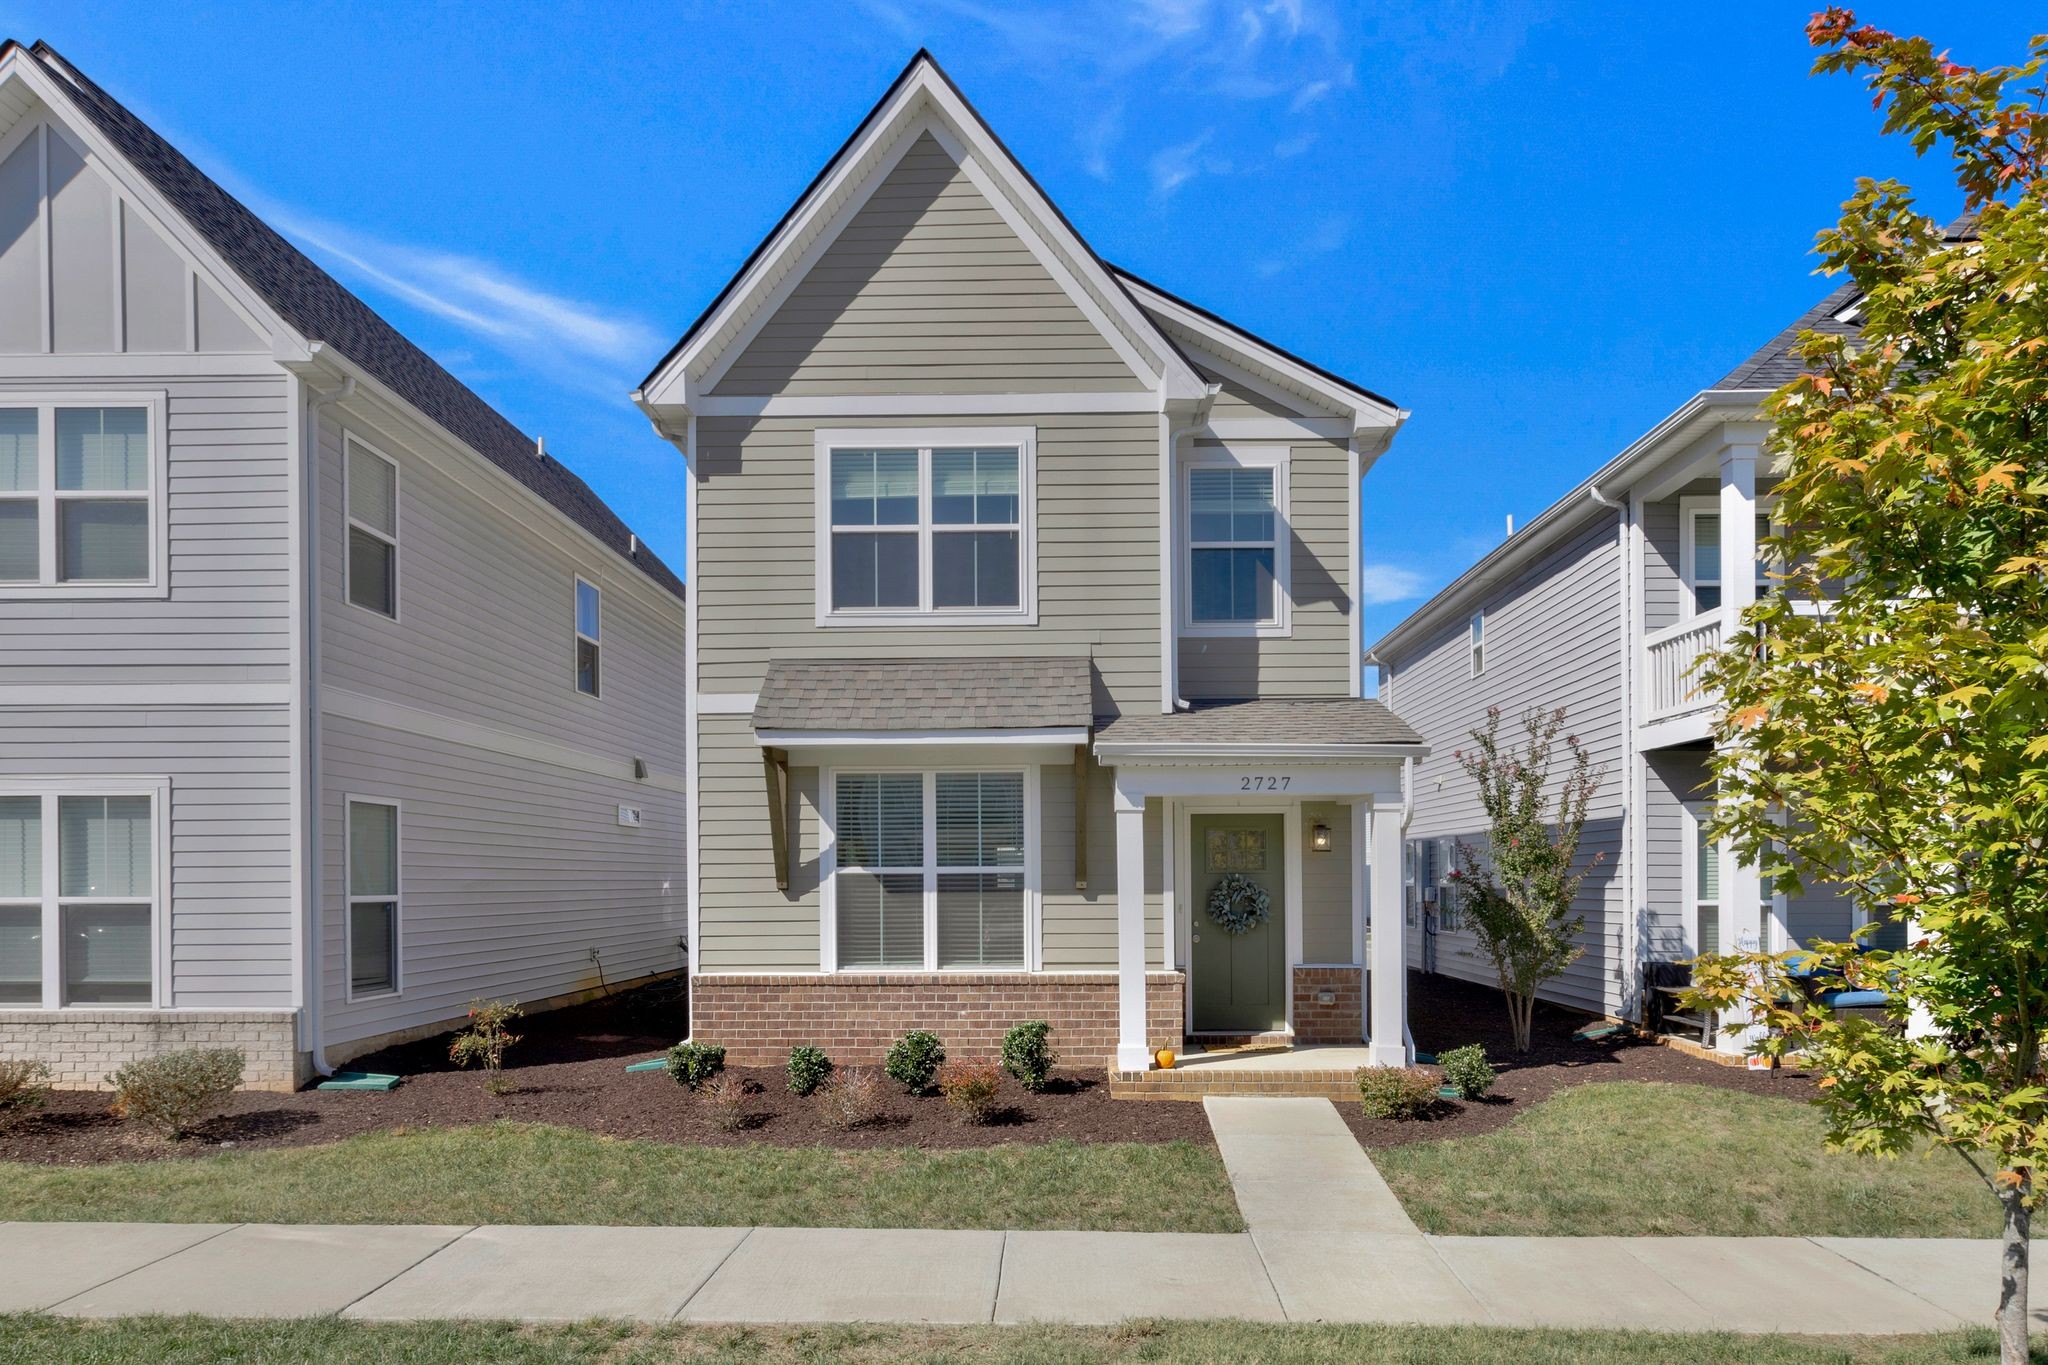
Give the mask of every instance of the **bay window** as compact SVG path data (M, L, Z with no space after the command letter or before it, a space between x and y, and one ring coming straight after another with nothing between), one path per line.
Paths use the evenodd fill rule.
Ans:
M0 596L130 597L160 591L164 584L163 400L161 395L73 395L44 399L0 395Z
M1185 601L1181 626L1191 634L1287 634L1291 607L1288 590L1287 457L1284 449L1206 452L1185 463L1182 475Z
M152 1005L156 993L157 923L162 875L161 815L167 795L167 783L138 789L86 780L49 780L0 786L0 1007L131 1007Z

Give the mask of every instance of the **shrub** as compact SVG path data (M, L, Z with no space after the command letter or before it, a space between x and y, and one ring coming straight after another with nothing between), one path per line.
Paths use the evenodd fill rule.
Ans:
M1435 1080L1425 1072L1413 1068L1367 1067L1360 1070L1357 1077L1361 1106L1366 1117L1376 1119L1412 1119L1429 1113L1438 1103Z
M1018 1081L1026 1091L1042 1093L1058 1056L1049 1044L1050 1026L1046 1021L1033 1020L1018 1024L1006 1032L1001 1049L1001 1067Z
M244 1054L232 1048L179 1050L130 1061L106 1078L116 1093L113 1109L120 1115L137 1120L168 1139L179 1139L215 1110L241 1084L245 1063Z
M502 1093L504 1086L501 1076L505 1051L520 1041L520 1036L510 1032L509 1025L524 1015L517 1002L479 999L471 1001L468 1011L469 1027L455 1038L450 1048L450 1059L459 1067L466 1068L473 1063L481 1064L487 1073L486 1088L494 1094Z
M703 1093L711 1106L718 1126L725 1132L738 1132L750 1125L749 1099L757 1088L754 1083L739 1076L721 1074L707 1081L703 1087Z
M885 1059L885 1070L888 1076L902 1084L911 1095L929 1094L938 1071L945 1061L945 1052L938 1036L922 1030L908 1033L891 1047Z
M725 1049L719 1046L686 1041L673 1047L667 1052L667 1070L676 1083L695 1092L714 1076L723 1071L725 1062Z
M787 1064L788 1088L791 1093L800 1096L809 1096L818 1089L832 1072L834 1065L823 1051L815 1047L799 1045L791 1049Z
M1478 1099L1487 1093L1496 1080L1496 1073L1489 1064L1483 1046L1476 1043L1444 1052L1439 1058L1445 1082L1457 1090L1461 1098L1469 1101Z
M43 1107L51 1090L49 1067L40 1061L0 1061L0 1130L28 1114Z
M937 1084L947 1103L955 1109L966 1123L987 1124L996 1113L1001 1073L997 1066L990 1062L962 1062L947 1063L938 1073Z
M819 1093L825 1121L839 1130L851 1130L875 1122L882 1114L882 1098L880 1081L872 1071L856 1068L832 1073L822 1085Z

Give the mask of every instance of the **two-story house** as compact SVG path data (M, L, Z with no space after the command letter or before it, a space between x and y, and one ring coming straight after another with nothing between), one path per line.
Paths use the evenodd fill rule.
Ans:
M48 46L0 45L0 1057L44 1059L64 1084L91 1085L129 1056L208 1042L243 1048L251 1086L284 1087L378 1044L443 1028L475 996L517 997L533 1008L684 966L683 585L585 485Z
M1802 332L1855 333L1858 295L1843 285L1716 383L1699 393L1389 631L1368 653L1381 672L1381 697L1431 748L1414 769L1404 899L1412 962L1418 967L1491 984L1495 976L1448 889L1458 841L1484 850L1486 823L1474 786L1454 756L1497 705L1510 725L1527 707L1566 708L1570 730L1589 747L1604 776L1581 845L1586 859L1600 858L1581 890L1584 956L1543 993L1561 1004L1632 1020L1665 1013L1676 965L1700 953L1755 947L1779 952L1816 938L1846 939L1859 925L1853 903L1832 886L1809 886L1799 897L1768 893L1755 866L1707 837L1716 698L1694 676L1701 654L1716 648L1773 580L1758 541L1770 534L1774 474L1760 403L1801 371L1795 346ZM1905 927L1894 922L1874 929L1878 944L1895 943ZM1725 1052L1742 1051L1742 1033L1728 1029L1716 1041ZM1969 233L1967 220L1950 228L1958 241ZM1689 1018L1683 1029L1696 1038L1701 1021Z
M750 1061L774 1060L795 1043L871 1060L908 1028L933 1029L957 1052L989 1055L1009 1024L1043 1017L1066 1056L1136 1072L1185 1035L1369 1043L1376 1061L1406 1063L1403 941L1398 913L1368 928L1368 905L1398 906L1403 763L1423 751L1415 733L1361 693L1358 581L1360 479L1405 417L1397 406L1102 261L927 54L919 54L634 397L690 466L688 704L692 1035Z

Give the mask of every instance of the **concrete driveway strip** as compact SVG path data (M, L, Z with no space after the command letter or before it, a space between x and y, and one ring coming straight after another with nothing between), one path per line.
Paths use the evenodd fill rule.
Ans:
M995 1231L879 1229L756 1228L678 1313L681 1320L723 1322L851 1322L978 1323L990 1321L995 1306L1005 1233Z
M348 1307L342 1316L362 1320L458 1319L515 1319L529 1321L574 1321L589 1318L667 1322L745 1238L746 1228L527 1226L486 1226L461 1237Z
M228 1231L232 1224L130 1224L77 1222L73 1223L0 1223L0 1312L25 1312L43 1309Z
M1721 1329L1742 1332L1792 1332L1810 1334L1900 1334L1953 1329L1962 1323L1958 1316L1912 1294L1846 1258L1807 1239L1791 1237L1676 1237L1627 1239L1627 1252L1650 1267L1705 1309Z
M1498 1324L1520 1327L1599 1328L1674 1330L1711 1330L1720 1325L1698 1304L1629 1252L1629 1239L1597 1237L1562 1238L1483 1236L1429 1238L1431 1246Z
M226 1318L295 1318L333 1315L468 1231L465 1227L429 1226L242 1225L58 1303L50 1311L62 1314L97 1317L148 1314L194 1314Z
M1996 1240L1911 1238L1822 1238L1811 1239L1818 1245L1845 1258L1970 1323L1987 1326L1993 1322L1999 1291L2000 1246ZM2032 1281L2031 1319L2037 1328L2048 1329L2048 1287L2043 1287L2044 1276L2037 1274Z
M1284 1320L1282 1308L1251 1238L1242 1234L1170 1234L1057 1231L1008 1232L994 1317L1000 1323L1043 1322L1109 1324L1132 1318L1164 1316L1198 1319Z

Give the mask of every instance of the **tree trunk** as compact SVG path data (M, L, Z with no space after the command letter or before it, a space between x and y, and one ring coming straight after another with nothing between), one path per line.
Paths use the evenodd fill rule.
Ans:
M1526 1052L1530 1050L1531 1017L1533 1012L1533 994L1527 995L1503 988L1510 1017L1512 1044L1518 1052Z
M2026 1204L2031 1191L2031 1172L2024 1169L2008 1173L2017 1177L2016 1184L2001 1189L2000 1197L2005 1213L2003 1233L2000 1300L1996 1319L1999 1335L2001 1365L2029 1365L2029 1257L2030 1211Z

